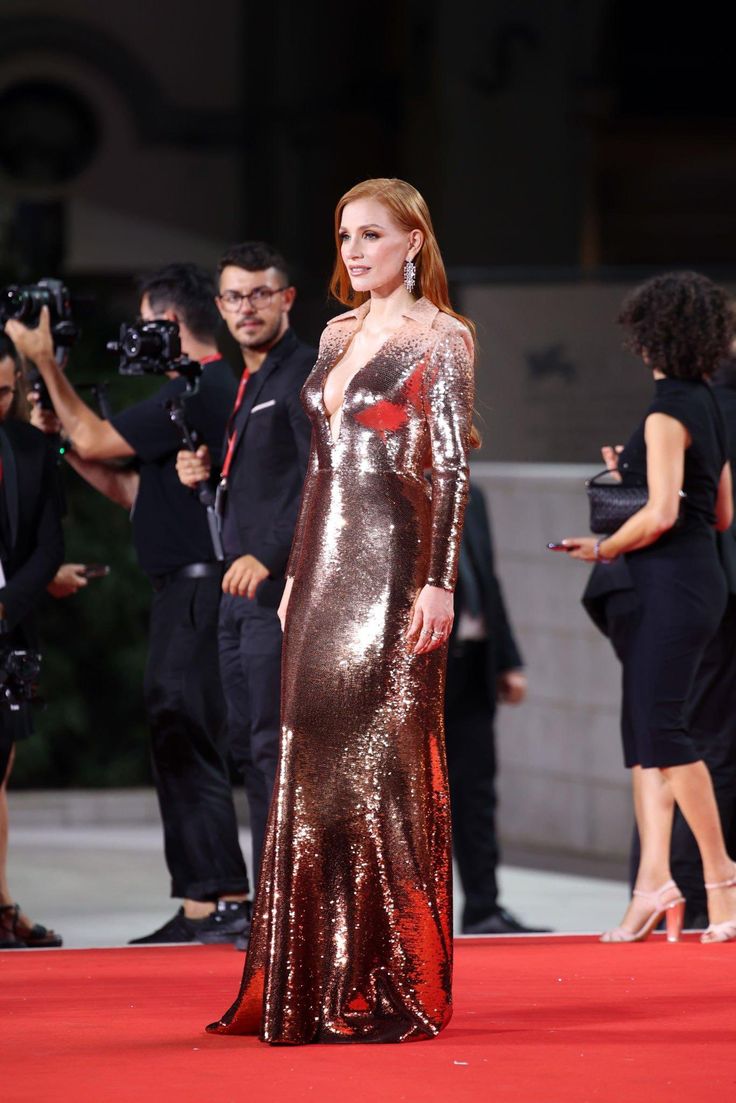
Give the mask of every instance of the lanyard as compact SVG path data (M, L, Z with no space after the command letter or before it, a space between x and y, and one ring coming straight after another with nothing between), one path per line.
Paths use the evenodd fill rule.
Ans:
M238 434L234 428L234 420L242 404L246 387L251 374L246 366L242 374L239 385L234 406L227 425L228 443L225 457L221 471L221 484L226 482L231 465Z

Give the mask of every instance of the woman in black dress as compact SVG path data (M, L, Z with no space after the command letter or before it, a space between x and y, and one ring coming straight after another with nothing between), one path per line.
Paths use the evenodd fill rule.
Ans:
M641 285L625 300L619 320L630 333L630 346L653 372L656 392L641 423L619 457L618 469L624 484L648 486L648 503L610 537L574 537L564 541L572 558L607 563L624 553L640 604L624 663L622 719L625 764L632 769L635 814L641 841L641 860L632 900L620 926L604 934L603 941L633 942L645 938L665 915L669 940L678 940L685 902L670 874L669 859L674 802L680 807L699 845L708 895L710 925L701 938L705 942L736 940L736 866L726 851L711 779L689 732L689 708L695 675L706 645L717 629L726 606L726 583L716 550L715 531L728 529L733 517L732 486L724 422L707 380L727 351L734 323L725 293L704 277L688 272L666 274Z

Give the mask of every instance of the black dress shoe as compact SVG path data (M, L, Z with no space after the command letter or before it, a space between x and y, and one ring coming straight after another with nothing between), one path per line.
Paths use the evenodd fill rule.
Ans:
M240 935L235 939L234 944L235 949L242 952L246 952L249 944L249 932L246 934Z
M219 899L214 912L203 920L197 922L195 937L197 941L207 944L233 942L242 937L249 937L252 912L252 904L251 900L241 901L232 901Z
M477 922L470 924L463 924L462 933L473 935L493 934L497 935L512 934L541 934L550 932L550 928L538 928L525 926L508 911L499 906L492 913Z
M149 935L130 940L128 944L133 945L183 943L194 942L196 938L195 931L204 920L193 920L185 917L183 905L172 918L161 927Z

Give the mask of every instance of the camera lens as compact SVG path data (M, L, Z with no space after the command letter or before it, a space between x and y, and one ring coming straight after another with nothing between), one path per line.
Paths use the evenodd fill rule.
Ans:
M141 336L138 330L130 328L125 331L121 338L120 344L121 350L128 358L133 359L138 357L141 346Z
M4 317L22 320L27 318L32 311L33 305L32 300L27 291L18 287L9 287L2 293L2 307L0 307L0 311Z
M160 334L154 329L149 331L142 327L131 327L126 332L121 342L121 347L126 357L132 360L147 358L155 358L162 354L162 342Z

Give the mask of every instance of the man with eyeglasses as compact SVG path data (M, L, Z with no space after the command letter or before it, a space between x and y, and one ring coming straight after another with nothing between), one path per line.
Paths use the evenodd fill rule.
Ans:
M316 351L298 339L288 323L296 294L284 260L269 244L248 241L232 248L219 261L218 309L242 353L243 373L227 428L218 493L226 564L219 624L220 666L228 713L229 749L234 762L243 775L250 811L253 840L253 875L257 877L268 809L276 775L280 721L280 674L282 631L277 617L309 453L311 428L300 401L301 388L316 359ZM190 487L211 474L210 452L204 446L194 455L180 451L176 465L183 483Z
M184 900L176 915L153 933L131 940L135 943L232 941L248 927L248 877L240 848L230 779L224 756L225 713L217 654L217 626L222 566L216 561L205 512L197 497L182 486L176 473L176 454L182 443L166 409L167 401L183 394L184 380L173 372L154 395L105 420L85 405L56 364L46 312L37 329L30 330L14 321L7 324L20 351L35 362L47 385L61 427L72 443L69 461L94 487L132 511L133 539L140 565L151 580L153 593L144 695L151 736L153 773L163 822L166 860L171 877L171 895ZM219 322L213 278L196 264L172 264L145 278L140 285L140 311L142 319L178 322L183 353L204 365L197 394L186 402L186 420L219 460L220 447L236 391L236 377L218 351L215 336ZM48 432L59 427L53 423L44 425Z

